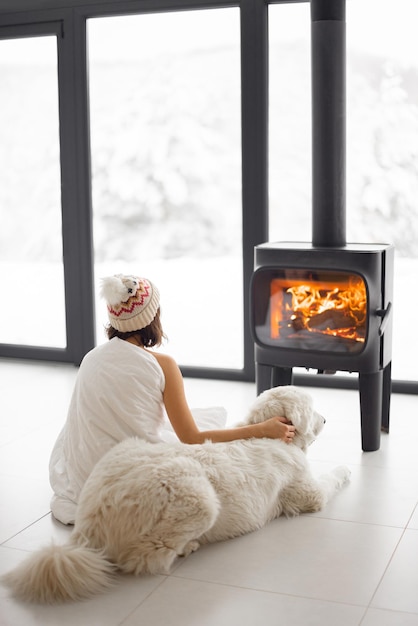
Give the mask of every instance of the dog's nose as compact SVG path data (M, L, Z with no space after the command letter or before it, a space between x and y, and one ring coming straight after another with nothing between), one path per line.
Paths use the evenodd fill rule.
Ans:
M326 424L326 420L324 417L323 420L324 424Z

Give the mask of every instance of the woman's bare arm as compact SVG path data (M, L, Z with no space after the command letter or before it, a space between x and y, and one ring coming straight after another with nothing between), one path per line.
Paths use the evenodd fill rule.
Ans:
M214 442L224 442L238 439L261 438L278 438L290 443L293 439L295 429L287 419L280 416L274 417L262 423L226 429L200 431L196 424L186 399L182 374L177 364L170 356L157 353L153 353L163 370L165 377L164 403L169 419L178 438L184 443L192 444L201 443L208 439Z

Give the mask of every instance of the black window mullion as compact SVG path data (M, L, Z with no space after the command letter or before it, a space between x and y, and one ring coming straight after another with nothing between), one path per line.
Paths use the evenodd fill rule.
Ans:
M90 162L86 54L86 28L85 19L72 15L65 21L63 36L59 41L58 59L59 67L59 90L62 192L62 213L67 337L67 345L70 360L76 364L80 362L86 352L95 346L93 258Z
M249 312L249 302L250 282L253 270L254 246L268 240L268 7L262 0L246 0L241 3L241 31L242 137L243 249L244 339L244 369L249 379L254 380L254 346L250 331Z

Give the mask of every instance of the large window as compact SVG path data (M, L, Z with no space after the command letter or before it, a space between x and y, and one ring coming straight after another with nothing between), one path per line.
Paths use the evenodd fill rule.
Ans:
M269 240L274 241L308 241L312 240L311 145L310 10L310 3L275 5L269 6L269 130L269 165L269 225L270 229Z
M163 326L169 338L166 348L183 364L208 367L243 368L241 145L240 91L240 25L238 8L221 9L89 19L88 30L95 265L95 278L119 271L144 275L155 281L161 292ZM97 302L98 342L103 341L104 305Z
M396 252L395 267L393 360L392 374L395 379L411 380L416 374L415 356L409 345L414 336L413 313L418 307L418 291L415 287L418 275L418 63L414 50L416 38L414 32L418 11L415 0L401 0L395 5L374 0L347 3L347 242L394 243ZM310 71L310 3L269 6L270 93L270 241L312 241L311 205L311 94Z
M0 275L2 294L2 305L0 309L0 342L22 345L65 347L66 336L61 227L61 192L57 73L57 42L55 36L0 39L0 223Z
M415 52L416 44L415 26L418 16L418 8L415 0L397 0L396 4L374 0L362 0L361 4L354 2L347 2L347 218L348 236L351 240L394 243L395 250L393 361L392 375L396 379L416 379L416 358L410 343L415 341L414 312L418 307L418 292L416 288L418 272L418 59Z

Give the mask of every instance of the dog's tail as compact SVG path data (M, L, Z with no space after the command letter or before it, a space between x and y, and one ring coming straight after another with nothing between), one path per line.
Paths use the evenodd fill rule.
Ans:
M107 560L102 551L92 549L84 546L69 543L64 545L51 545L33 554L20 564L17 568L1 577L1 582L10 588L15 596L27 602L43 604L51 604L87 598L111 586L114 581L115 566Z

